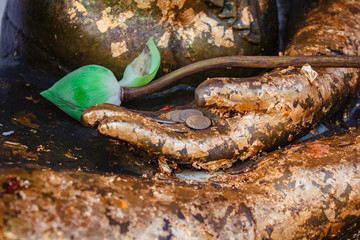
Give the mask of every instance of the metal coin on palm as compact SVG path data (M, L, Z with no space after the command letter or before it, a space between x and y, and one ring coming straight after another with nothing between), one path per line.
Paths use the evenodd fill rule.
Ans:
M203 116L203 113L201 111L194 109L188 109L186 110L182 110L179 114L179 119L183 121L186 121L188 117L195 115L202 116Z
M206 129L206 128L210 127L211 123L211 121L209 118L202 115L192 115L187 118L185 124L190 128L198 130Z
M176 110L174 111L169 112L166 114L166 118L169 120L176 122L185 122L179 118L179 113L180 115L181 110Z
M176 122L175 121L167 120L156 118L153 119L156 121L156 122L169 125L176 124Z
M173 111L169 111L171 112L167 112L165 117L166 117L167 120L171 120L171 115Z

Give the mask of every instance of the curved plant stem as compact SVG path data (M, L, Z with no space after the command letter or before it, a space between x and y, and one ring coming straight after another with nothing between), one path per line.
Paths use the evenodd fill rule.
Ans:
M137 88L124 88L122 92L122 101L126 101L151 94L162 90L176 83L180 80L193 74L200 73L208 70L233 67L256 68L285 68L291 66L300 67L307 63L314 67L360 67L360 56L284 56L228 56L224 57L221 57L209 59L193 63L172 72L144 86Z

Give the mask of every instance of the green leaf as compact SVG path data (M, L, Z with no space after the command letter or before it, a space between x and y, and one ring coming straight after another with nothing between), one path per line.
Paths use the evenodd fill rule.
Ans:
M109 103L120 105L121 103L119 93L120 95L120 88L119 83L112 72L107 68L97 65L88 65L75 70L64 77L47 90L42 92L41 95L53 103L76 120L80 120L82 112L87 108L96 104Z
M152 81L156 74L160 66L161 59L160 54L153 40L150 38L147 43L141 54L137 57L126 67L122 80L120 80L120 86L127 87L131 88L138 87L145 85Z

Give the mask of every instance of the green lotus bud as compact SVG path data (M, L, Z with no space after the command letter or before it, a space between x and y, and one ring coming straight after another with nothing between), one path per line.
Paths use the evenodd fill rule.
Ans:
M76 70L65 76L46 91L41 92L41 95L53 103L76 120L80 120L82 112L87 108L96 104L109 103L119 105L121 104L120 97L120 88L119 83L112 72L106 68L98 65L87 65Z
M139 87L148 84L155 76L159 68L161 60L159 52L153 40L149 39L145 47L140 55L133 60L131 64L126 67L122 80L119 82L121 86L126 87Z
M160 55L158 49L151 38L147 43L142 53L129 64L125 70L123 79L118 82L113 73L107 68L97 65L88 65L80 68L70 73L64 77L47 90L42 92L41 95L53 103L72 117L80 121L81 115L84 110L89 107L97 104L108 103L119 105L121 104L120 97L120 87L137 87L145 85L151 81L155 76L160 65Z

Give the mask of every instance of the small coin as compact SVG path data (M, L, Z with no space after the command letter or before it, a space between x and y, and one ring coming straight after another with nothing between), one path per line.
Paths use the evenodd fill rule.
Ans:
M202 115L192 115L187 118L185 124L190 128L198 130L206 129L206 128L210 127L211 123L211 121L209 118Z
M179 114L179 119L183 121L186 121L187 118L194 115L203 116L203 113L201 111L194 109L185 109L187 110L182 110Z
M165 117L166 117L167 120L171 120L171 115L173 111L169 111L171 112L167 112Z
M155 121L163 124L168 124L169 125L177 123L175 121L167 120L160 119L156 118L154 118Z
M181 120L180 121L179 115L181 111L182 110L176 110L174 111L168 112L166 115L166 119L176 122L185 122Z

